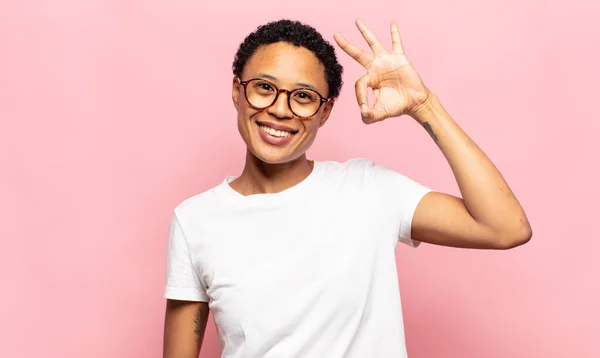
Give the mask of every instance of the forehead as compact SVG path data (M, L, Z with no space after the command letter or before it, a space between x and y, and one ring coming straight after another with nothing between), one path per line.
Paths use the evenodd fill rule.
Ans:
M326 92L328 88L325 76L325 68L316 56L308 49L283 42L279 42L272 44L262 46L253 54L246 64L243 71L242 76L245 79L256 77L259 74L267 74L277 79L278 84L292 86L297 83L307 83Z

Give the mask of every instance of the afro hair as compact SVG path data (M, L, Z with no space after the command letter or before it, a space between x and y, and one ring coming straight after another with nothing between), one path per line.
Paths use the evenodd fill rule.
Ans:
M311 51L320 61L324 65L325 71L325 77L328 84L330 98L337 98L341 92L343 67L339 64L335 52L334 47L324 39L321 34L312 27L297 21L283 20L268 23L260 26L252 33L248 35L240 45L236 54L232 67L234 76L240 76L247 62L261 46L267 45L279 42L286 42L299 47L303 47Z

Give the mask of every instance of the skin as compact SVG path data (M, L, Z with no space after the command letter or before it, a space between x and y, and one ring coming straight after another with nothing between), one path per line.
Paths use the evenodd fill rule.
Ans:
M305 153L315 140L319 128L325 124L335 103L331 101L324 104L315 115L307 119L301 119L293 115L287 104L287 95L280 95L272 106L262 110L253 109L245 100L243 88L234 77L232 89L232 99L238 114L237 120L239 133L247 146L246 164L241 175L230 184L233 189L244 195L280 192L304 180L312 170L312 161L307 160ZM328 97L328 88L323 65L310 50L281 42L261 47L248 61L241 75L241 79L262 78L267 79L280 88L291 90L303 87L300 83L311 85L318 92L324 96ZM259 135L257 121L261 122L280 123L299 131L293 137L292 142L284 146L274 146L263 141Z
M360 18L356 24L373 53L366 52L345 40L341 34L337 33L333 37L341 49L365 68L366 74L355 83L356 96L363 122L369 124L406 115L411 117L425 129L450 164L463 198L432 191L422 199L413 215L412 230L413 239L433 244L454 247L484 249L510 249L528 242L532 235L532 230L523 209L499 171L485 154L456 123L443 107L436 95L427 88L405 54L396 22L391 23L392 51L388 52ZM307 159L305 153L315 139L320 127L326 123L334 103L330 101L323 105L316 115L308 119L299 119L288 109L286 95L281 95L273 106L262 110L254 110L245 100L242 87L234 77L232 89L233 103L238 112L238 129L247 146L246 163L242 174L229 185L243 195L280 192L304 180L311 172L314 163ZM248 62L241 76L243 80L266 75L280 88L291 90L298 87L299 82L312 84L322 95L327 96L328 90L322 65L310 51L282 43L261 47ZM165 349L163 357L197 357L200 349L209 308L206 303L172 301L168 300L165 324ZM256 121L282 123L299 131L287 146L273 146L263 141L257 133ZM375 102L370 108L367 97L369 88L373 91Z
M412 117L428 132L449 163L461 192L462 198L436 192L429 193L420 202L413 217L412 235L414 239L433 244L456 247L484 249L510 249L528 242L532 235L532 230L524 211L501 174L488 157L457 124L443 107L437 96L426 87L405 53L396 22L391 24L392 52L388 51L360 19L355 23L373 52L365 52L347 41L338 32L334 36L335 40L342 49L364 67L367 73L356 82L356 94L363 122L369 124L404 115ZM375 101L372 107L368 107L367 92L369 87L373 90Z
M177 358L198 357L202 344L209 313L208 302L196 302L173 300L167 300L164 329L163 358Z

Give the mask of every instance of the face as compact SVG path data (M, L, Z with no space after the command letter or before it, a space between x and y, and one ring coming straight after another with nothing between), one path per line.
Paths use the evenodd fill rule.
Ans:
M280 164L290 162L302 157L307 150L312 144L320 127L326 122L333 106L332 100L322 104L317 113L309 118L299 118L290 109L288 105L288 94L281 92L275 103L269 107L261 110L253 108L247 101L244 95L244 89L236 77L233 82L233 101L238 113L238 129L250 152L263 162L271 164ZM281 42L260 47L247 62L239 80L246 81L255 78L263 79L273 84L280 89L292 90L300 88L310 88L318 92L324 97L328 97L328 87L325 77L325 68L311 51L302 47L297 47L287 43ZM261 89L269 90L269 85L261 84Z

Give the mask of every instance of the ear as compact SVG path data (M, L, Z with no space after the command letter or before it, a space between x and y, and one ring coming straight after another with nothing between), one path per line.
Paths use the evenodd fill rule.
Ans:
M327 102L326 102L324 106L323 106L321 119L319 125L319 127L321 127L325 124L329 117L333 108L335 101L331 99Z
M239 78L236 76L234 76L232 83L232 98L234 106L237 111L239 104L240 93L240 89Z

